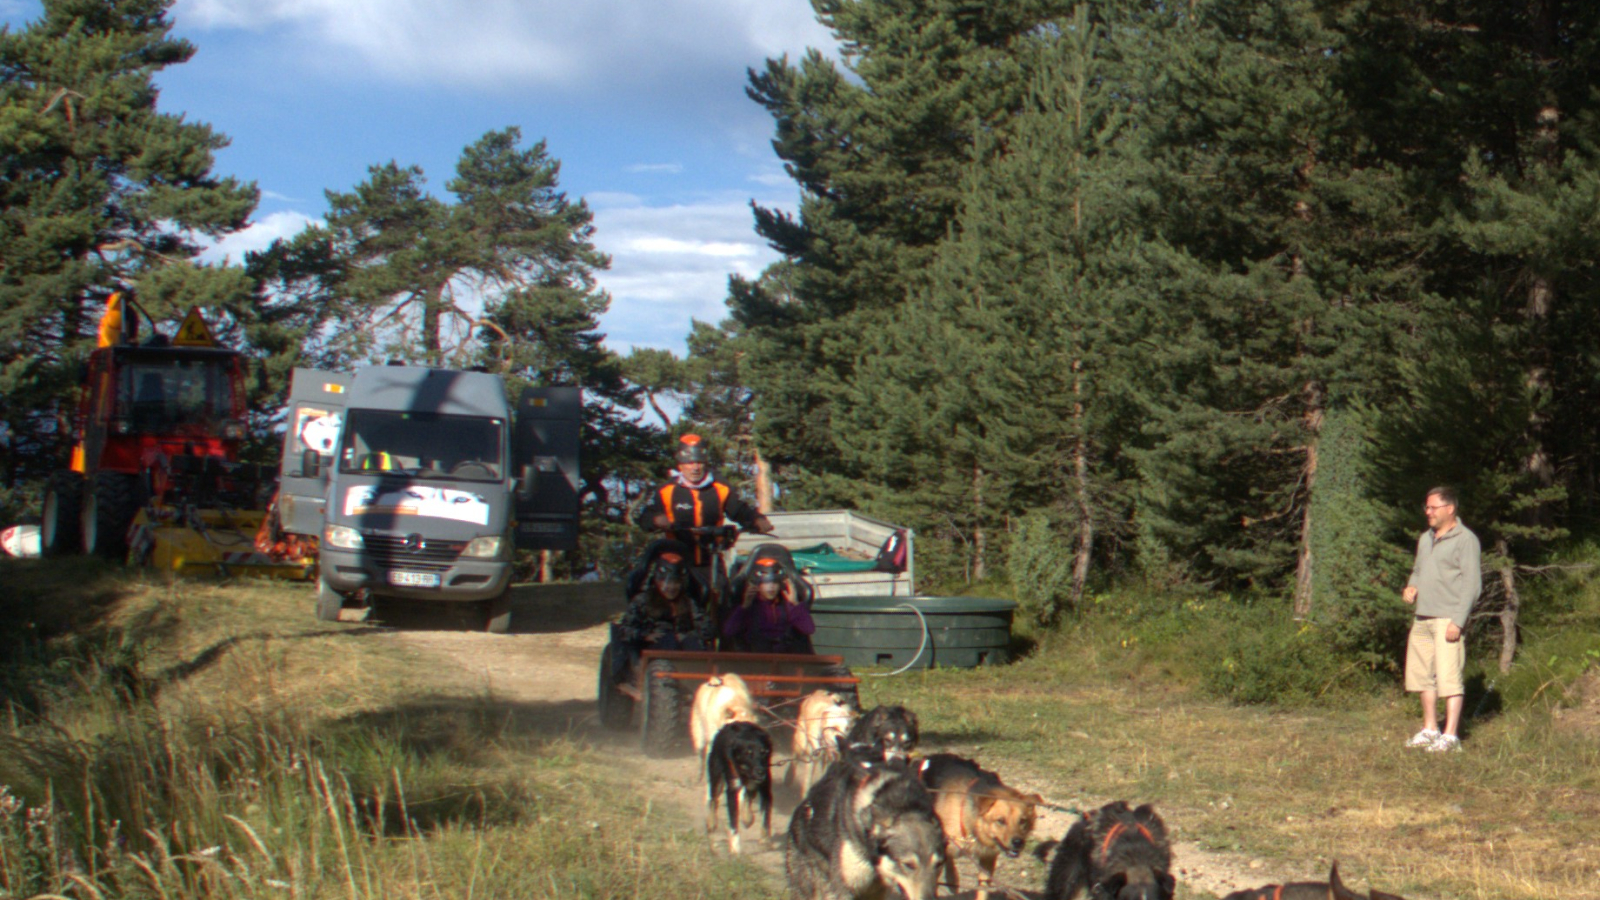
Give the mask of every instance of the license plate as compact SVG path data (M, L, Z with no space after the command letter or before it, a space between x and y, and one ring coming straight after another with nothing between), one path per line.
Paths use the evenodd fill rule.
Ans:
M436 573L409 572L403 571L390 571L387 576L390 584L398 586L425 587L438 587L440 583L440 576Z

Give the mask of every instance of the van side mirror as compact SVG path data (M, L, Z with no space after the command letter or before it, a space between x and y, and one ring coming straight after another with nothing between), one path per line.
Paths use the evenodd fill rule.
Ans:
M316 450L308 448L301 453L301 477L318 477L321 473L321 456Z

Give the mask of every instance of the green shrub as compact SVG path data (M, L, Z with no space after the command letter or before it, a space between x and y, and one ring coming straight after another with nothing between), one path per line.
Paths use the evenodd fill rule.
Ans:
M1202 687L1208 692L1236 703L1288 706L1312 705L1330 695L1337 696L1354 688L1367 686L1366 674L1372 670L1367 660L1342 655L1326 633L1310 624L1282 620L1288 618L1255 613L1241 617L1234 628L1228 628L1203 668Z
M1072 574L1073 558L1071 549L1061 538L1047 514L1042 511L1032 511L1020 519L1006 557L1006 569L1020 614L1036 622L1048 622L1054 620L1067 601Z

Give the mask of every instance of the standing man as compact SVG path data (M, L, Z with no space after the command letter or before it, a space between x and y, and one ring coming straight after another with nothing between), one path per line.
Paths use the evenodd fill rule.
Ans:
M1414 567L1401 598L1415 607L1415 617L1408 640L1405 674L1405 690L1421 694L1423 728L1406 743L1433 752L1459 751L1458 726L1463 705L1464 631L1469 615L1481 592L1480 547L1478 537L1456 518L1456 493L1448 487L1435 487L1426 494L1424 511L1430 528L1419 536ZM1438 727L1436 701L1445 699L1446 717L1443 732Z

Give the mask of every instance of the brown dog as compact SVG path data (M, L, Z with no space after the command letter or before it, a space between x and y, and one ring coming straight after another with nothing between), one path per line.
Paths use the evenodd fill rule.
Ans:
M1328 882L1303 882L1269 885L1254 889L1232 892L1223 900L1405 900L1399 896L1373 890L1364 896L1346 888L1339 877L1337 861L1333 861Z
M934 796L935 809L945 834L948 850L945 861L945 876L952 891L959 892L960 887L955 858L962 854L975 860L978 868L978 900L986 900L1000 854L1015 858L1022 850L1035 825L1038 805L1044 801L1040 794L1024 794L1003 784L997 775L982 769L975 761L948 754L932 754L918 766L919 777Z
M711 745L718 731L726 724L736 721L758 723L753 697L747 685L738 674L726 673L711 678L697 689L692 706L690 722L691 741L700 762L700 776L705 779Z
M803 796L838 755L837 741L851 731L856 714L837 694L824 690L817 690L803 699L799 707L792 745L793 760L786 779Z

